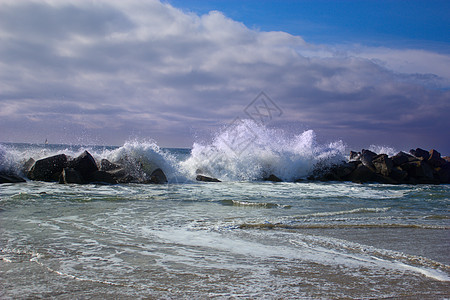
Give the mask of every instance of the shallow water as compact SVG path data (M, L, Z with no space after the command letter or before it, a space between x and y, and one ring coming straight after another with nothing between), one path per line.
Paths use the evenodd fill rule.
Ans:
M423 298L444 298L449 296L450 265L449 250L449 186L409 186L361 185L350 183L286 183L240 182L97 186L63 185L55 183L28 182L20 184L0 184L0 270L2 298L51 297L65 298L138 297L160 298L249 297L286 298L309 297L357 298L415 296Z

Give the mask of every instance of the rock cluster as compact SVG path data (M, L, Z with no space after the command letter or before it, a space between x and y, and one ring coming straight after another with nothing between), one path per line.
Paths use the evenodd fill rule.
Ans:
M88 151L84 151L81 155L72 159L64 154L60 154L35 161L31 159L24 164L23 171L27 175L28 179L33 180L51 182L58 182L62 184L85 184L89 183L104 184L131 183L155 183L159 184L167 182L167 178L161 169L157 168L149 174L141 170L137 172L135 166L117 163L113 163L105 159L101 160L99 165ZM0 174L0 183L12 183L26 181L22 178L13 174Z
M349 160L331 166L324 164L317 164L313 172L307 179L311 181L350 181L360 183L372 182L390 184L450 184L450 157L442 157L439 152L435 150L428 151L419 148L411 149L409 153L401 152L391 157L385 154L379 154L364 149L360 152L350 152ZM162 170L150 162L126 157L114 163L103 158L98 164L89 152L85 151L76 158L71 158L64 154L60 154L35 161L30 159L24 163L22 172L31 180L54 182L65 184L85 184L89 183L104 184L131 183L153 183L158 184L167 183L167 178ZM14 173L0 171L0 183L12 183L25 182L23 178ZM203 175L201 170L197 170L196 181L213 182L220 182L220 180L209 175ZM263 177L263 181L281 182L282 180L273 173ZM299 179L294 182L304 181L303 179Z
M450 161L448 157L442 158L439 152L435 150L428 151L419 148L410 150L410 153L401 152L391 157L385 154L378 154L364 149L360 152L351 152L349 161L326 168L317 168L309 178L309 180L330 181L350 181L360 183L373 182L391 184L446 184L450 183Z

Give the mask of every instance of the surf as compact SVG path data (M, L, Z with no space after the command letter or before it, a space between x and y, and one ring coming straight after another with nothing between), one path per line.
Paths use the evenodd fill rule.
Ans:
M191 156L180 164L183 172L193 179L196 173L201 173L218 178L225 181L255 181L262 180L273 173L284 181L292 181L302 178L306 178L318 164L330 164L337 163L345 159L345 144L339 140L331 143L322 145L317 142L314 130L308 130L298 134L292 135L280 129L274 129L258 124L252 120L243 120L239 124L225 128L216 133L210 142L194 142L191 152ZM241 143L236 143L237 139Z

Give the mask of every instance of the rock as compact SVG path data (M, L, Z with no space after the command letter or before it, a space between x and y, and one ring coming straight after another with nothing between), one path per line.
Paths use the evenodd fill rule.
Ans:
M118 178L116 177L112 174L115 179L116 179L118 183L141 183L141 181L129 174L125 174L124 176Z
M366 166L362 164L360 164L348 177L352 182L361 183L365 183L374 182L379 183L394 184L398 184L396 183L398 182L393 179L376 173Z
M60 175L59 179L59 183L62 184L81 184L85 183L80 173L76 170L72 168L64 168Z
M349 180L348 178L353 171L355 170L358 165L362 165L361 161L352 161L348 162L345 162L321 169L316 168L311 176L308 177L308 180L331 181L338 181Z
M78 171L84 180L84 181L89 182L91 179L92 173L99 170L98 169L95 160L89 152L85 151L81 154L81 155L69 162L68 166Z
M61 154L55 156L49 157L36 161L33 166L30 170L27 175L29 179L33 180L46 181L59 181L59 176L64 168L67 166L67 158L65 154Z
M437 168L437 178L438 178L440 183L446 184L450 184L450 163L446 162L442 167Z
M375 167L372 162L372 161L377 155L377 154L369 150L363 149L361 153L360 161L364 164L363 165L370 169L370 170L375 172Z
M413 149L410 150L410 153L414 156L418 158L423 158L421 159L428 160L429 158L429 152L420 148L416 148L415 150Z
M395 180L399 183L401 183L405 182L405 181L408 176L408 172L404 171L401 167L397 166L395 167L393 167L390 174L390 177Z
M159 168L155 170L154 170L150 176L150 178L148 182L151 183L159 184L163 184L168 182L166 177L163 171Z
M391 157L391 158L393 162L394 166L399 166L407 162L414 161L418 160L415 157L404 152L400 152L395 155L396 156Z
M212 182L222 182L216 178L209 177L202 175L198 174L200 175L197 175L196 179L197 181Z
M376 181L377 177L378 178L376 173L366 166L362 164L360 164L349 176L348 178L353 182L361 183L368 182Z
M36 161L32 158L29 158L28 160L23 163L22 168L22 172L25 174L27 174L30 170L34 164L35 162Z
M106 159L102 159L100 165L100 170L103 171L112 171L120 169L124 168L122 167L124 166L114 163L113 163Z
M359 161L361 156L361 152L350 151L350 153L349 160L352 161Z
M348 176L355 170L359 163L358 161L350 161L352 162L344 163L340 164L333 168L333 171L337 177L338 178L341 180L346 180L344 179Z
M282 179L281 179L275 175L273 174L270 175L262 180L266 181L277 182L282 182Z
M362 163L359 161L353 161L348 163L344 162L340 163L342 164L337 164L330 167L326 167L323 169L316 169L312 177L308 178L312 180L327 181L340 181L345 180L346 176L348 176L357 167L355 166Z
M7 183L17 183L26 182L26 180L19 176L14 174L0 174L0 184Z
M437 151L433 149L429 151L429 154L428 163L432 166L436 168L436 167L440 167L445 164L446 161L445 160L441 158L441 154Z
M414 161L412 162L408 162L404 164L400 165L402 166L400 167L408 173L408 177L411 178L415 179L418 183L432 183L433 181L433 168L425 161Z
M446 162L450 162L450 157L448 156L444 156L446 157L442 157Z
M115 180L119 183L128 183L137 182L137 180L127 172L124 168L119 168L121 169L116 169L111 171L107 171L108 173L112 175Z
M389 176L391 172L394 165L392 159L387 157L389 156L385 154L380 154L375 157L372 161L373 165L375 166L376 172L381 174L384 176Z
M90 183L101 184L116 184L118 183L116 179L115 179L113 175L105 171L98 170L98 171L93 172L91 176L91 180Z

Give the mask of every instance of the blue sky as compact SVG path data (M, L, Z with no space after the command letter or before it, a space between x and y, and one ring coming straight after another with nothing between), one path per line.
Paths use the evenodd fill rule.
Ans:
M294 35L301 35L307 42L330 44L358 43L373 46L390 46L403 48L410 47L450 52L450 1L422 1L412 0L408 1L364 0L325 1L321 0L283 0L279 1L269 0L214 0L210 1L194 0L167 0L174 6L199 14L205 14L212 10L217 10L222 12L227 16L250 27L265 31L284 31Z
M195 141L208 139L237 118L247 118L246 109L263 90L283 113L266 125L296 136L309 129L314 130L319 141L324 143L341 140L351 149L357 150L372 145L383 145L399 150L421 147L427 149L435 148L445 154L450 154L450 143L447 132L450 125L450 80L449 1L261 1L97 0L0 0L0 142L41 142L47 139L52 143L120 145L131 139L154 139L161 147L191 147Z

